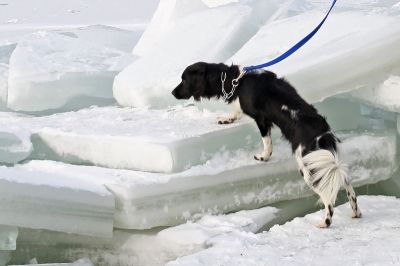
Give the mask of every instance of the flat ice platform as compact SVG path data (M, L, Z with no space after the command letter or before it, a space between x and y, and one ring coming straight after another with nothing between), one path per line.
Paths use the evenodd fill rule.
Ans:
M34 150L29 159L46 159L75 164L86 164L112 168L137 170L151 172L167 173L180 172L189 168L194 165L199 165L210 159L213 154L221 149L230 150L242 148L262 141L257 128L252 119L246 118L229 125L220 125L216 123L217 117L223 113L218 113L200 110L192 105L184 107L180 106L166 110L155 110L108 107L100 108L96 107L73 112L64 113L43 117L19 117L3 115L0 120L9 123L20 125L32 133L32 142Z
M93 187L103 185L115 196L115 204L114 227L130 229L143 229L161 226L175 225L209 214L226 213L239 210L257 208L274 202L305 197L313 193L306 185L298 171L288 143L277 140L274 144L274 153L269 162L260 162L253 159L254 151L237 150L216 152L212 158L202 165L193 167L181 173L173 174L159 174L117 169L109 169L91 166L79 166L50 161L33 161L15 167L39 175L44 173L61 176L67 180L84 180L89 183L93 183ZM384 180L390 177L398 169L398 163L396 159L396 132L389 132L382 135L375 135L370 133L341 135L343 142L342 147L347 155L346 162L349 166L350 172L350 178L354 186L359 186Z

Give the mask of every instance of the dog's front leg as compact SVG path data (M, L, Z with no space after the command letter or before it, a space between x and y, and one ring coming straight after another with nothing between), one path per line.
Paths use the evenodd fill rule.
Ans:
M259 118L254 120L256 121L256 122L261 134L264 147L264 148L263 152L255 154L254 157L257 160L263 161L267 161L272 154L273 150L271 135L272 122L264 118Z
M243 116L243 110L242 110L240 105L239 98L235 99L237 100L232 101L231 105L234 107L234 111L227 117L221 117L217 119L217 123L220 124L228 124L232 123L236 120L241 119Z

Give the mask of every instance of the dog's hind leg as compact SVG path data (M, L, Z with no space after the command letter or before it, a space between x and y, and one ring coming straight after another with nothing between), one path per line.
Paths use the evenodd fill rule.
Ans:
M344 186L346 190L347 196L351 206L352 210L351 218L361 218L362 216L362 214L359 208L358 208L356 195L353 188L347 180L346 180L344 184Z
M262 117L263 118L259 118L255 119L256 122L261 134L264 148L263 152L255 154L254 157L257 160L263 161L267 161L272 154L273 150L271 135L272 122L269 121Z
M234 107L234 111L227 117L221 117L217 119L217 123L220 124L230 124L234 122L234 121L242 118L243 116L243 110L242 110L240 105L239 98L237 98L229 105L232 105Z

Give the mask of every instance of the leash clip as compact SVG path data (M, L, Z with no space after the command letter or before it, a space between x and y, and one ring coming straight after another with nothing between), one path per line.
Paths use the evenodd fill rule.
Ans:
M231 92L227 93L224 88L224 83L226 79L226 73L224 72L221 73L222 91L223 94L222 99L225 101L230 99L233 95L237 86L239 85L239 80L243 77L246 72L245 70L242 70L237 78L232 80L232 88Z

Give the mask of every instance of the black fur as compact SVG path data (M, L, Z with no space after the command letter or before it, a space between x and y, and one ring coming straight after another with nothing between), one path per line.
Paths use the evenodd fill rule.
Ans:
M231 123L236 119L240 119L242 112L254 119L263 138L264 152L254 155L255 159L263 161L267 160L272 153L271 130L274 124L280 128L283 136L291 143L293 153L295 153L300 172L309 187L319 194L325 206L325 219L318 223L317 226L323 228L329 227L332 223L333 208L337 193L342 183L347 191L352 211L351 218L360 218L362 215L357 205L355 193L347 178L346 168L340 164L337 144L339 140L330 128L325 118L319 114L314 107L301 98L293 86L283 78L279 78L273 73L269 71L249 71L239 80L239 84L230 99L225 100L229 103L239 99L241 111L232 113L229 117L217 121L220 123ZM186 68L182 75L182 81L171 93L178 99L188 99L193 96L198 101L202 98L221 98L223 94L221 87L223 83L226 93L232 92L232 80L237 78L240 73L240 68L234 65L230 66L223 64L210 64L202 62L198 62ZM332 158L326 158L326 152L321 150L327 150L331 152ZM226 77L225 82L220 81L222 73Z
M275 73L263 70L261 71L252 71L247 73L241 78L233 96L227 102L229 103L239 97L241 107L244 113L255 120L263 137L270 134L271 129L274 124L280 128L283 136L286 139L291 143L293 152L301 145L306 148L303 151L303 156L310 152L320 148L336 151L336 142L339 141L335 135L331 134L323 134L331 130L325 118L318 114L317 110L300 97L295 88L288 83L284 78L278 78ZM232 80L238 77L240 71L238 66L234 65L230 66L223 64L211 64L202 62L198 62L186 68L182 75L182 82L171 93L178 99L189 99L192 95L197 102L202 98L222 98L221 81L221 73L226 72L225 91L230 92L232 88ZM296 110L297 119L293 119L290 110ZM282 106L287 106L289 110L282 110ZM315 140L319 135L323 135L319 140Z

